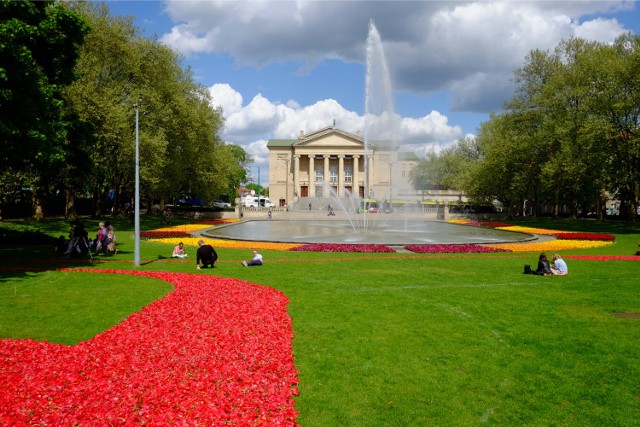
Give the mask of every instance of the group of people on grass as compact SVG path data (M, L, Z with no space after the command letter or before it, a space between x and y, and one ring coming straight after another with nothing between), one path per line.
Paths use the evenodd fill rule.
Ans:
M536 270L527 269L525 265L525 273L544 276L557 275L564 275L568 274L568 267L565 261L561 258L559 254L554 254L552 259L552 263L549 262L545 253L541 253L539 256L537 268Z
M67 239L63 236L59 237L54 245L54 250L58 252L62 252L64 258L77 258L82 257L92 252L96 254L103 253L108 256L117 253L115 231L112 225L108 222L100 222L98 231L94 239L89 239L89 235L82 222L75 220L70 223L70 231Z

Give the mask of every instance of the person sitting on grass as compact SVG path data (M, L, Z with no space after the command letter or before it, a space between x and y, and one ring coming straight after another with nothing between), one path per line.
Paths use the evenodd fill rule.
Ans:
M203 240L198 240L198 246L196 260L196 265L198 270L201 270L200 263L202 260L202 268L214 268L214 264L217 260L218 256L214 248L210 244L205 244Z
M545 253L541 253L539 257L538 265L536 271L535 269L535 274L545 276L552 275L550 264Z
M551 271L553 275L567 275L568 273L568 267L565 261L561 258L559 254L557 254L557 253L553 255L553 267L551 267Z
M175 245L172 256L174 258L184 258L188 257L188 255L185 251L183 242L180 242L176 247Z
M242 261L242 263L245 267L252 266L261 266L263 263L263 258L261 254L259 254L257 250L253 250L253 257L249 262L245 261Z

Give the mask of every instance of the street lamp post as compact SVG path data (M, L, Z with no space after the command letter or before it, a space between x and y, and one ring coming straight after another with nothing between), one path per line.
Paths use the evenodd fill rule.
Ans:
M140 185L139 180L139 109L142 100L141 97L135 105L136 113L135 142L135 183L134 220L134 265L139 268L140 265L140 193L139 189Z

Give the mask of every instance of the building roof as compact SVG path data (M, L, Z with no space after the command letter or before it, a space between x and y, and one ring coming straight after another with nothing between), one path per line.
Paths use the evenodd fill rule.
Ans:
M354 134L329 126L307 134L301 133L299 137L294 139L269 139L267 143L267 148L289 148L296 144L305 144L324 137L329 134L339 134L351 140L355 141L364 142L363 138L359 133ZM384 150L389 150L394 148L394 142L390 140L372 140L367 142L373 148ZM413 152L407 152L403 151L398 153L399 160L410 161L418 161L419 157Z
M289 147L293 145L293 144L299 140L295 139L269 139L267 143L267 147Z

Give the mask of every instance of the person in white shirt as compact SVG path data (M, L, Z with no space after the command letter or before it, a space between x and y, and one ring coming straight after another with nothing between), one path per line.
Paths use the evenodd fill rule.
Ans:
M551 271L553 275L564 275L568 274L568 267L565 261L561 258L559 254L554 254L553 257L553 267L551 267Z
M261 254L259 254L257 250L253 250L253 257L249 262L245 261L242 261L242 263L245 267L252 266L261 266L263 263L263 258Z

